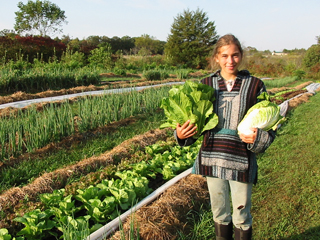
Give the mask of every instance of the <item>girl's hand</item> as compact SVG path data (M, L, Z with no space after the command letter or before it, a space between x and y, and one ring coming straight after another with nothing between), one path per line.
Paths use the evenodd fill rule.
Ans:
M180 139L185 139L193 136L197 133L196 128L197 128L194 124L190 124L189 126L190 120L187 120L181 127L179 123L177 123L176 129L177 137Z
M257 128L251 128L249 129L253 132L252 133L247 135L248 134L240 134L239 136L242 141L246 143L250 144L254 143L255 140L257 135Z

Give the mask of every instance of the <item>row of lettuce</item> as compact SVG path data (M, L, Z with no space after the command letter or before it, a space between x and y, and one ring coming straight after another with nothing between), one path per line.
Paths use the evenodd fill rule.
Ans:
M35 240L60 238L65 239L83 239L93 232L120 215L122 212L127 210L154 190L149 187L151 181L162 179L166 181L192 166L200 147L200 141L196 144L184 148L165 142L159 142L153 145L146 147L144 153L151 156L150 160L144 161L129 165L121 171L116 171L113 179L103 179L98 185L92 185L85 189L78 189L76 194L66 194L65 189L55 190L51 193L40 194L41 203L41 207L26 213L22 216L14 218L14 221L21 223L22 228L16 232L16 236L12 236L7 229L0 229L0 239L9 240L14 239L18 240L27 239Z
M133 91L122 93L103 94L95 96L90 96L79 98L71 103L67 100L64 104L56 103L52 103L45 107L42 111L38 111L36 105L26 109L22 109L14 113L9 116L0 118L0 162L5 162L26 152L32 152L54 141L59 141L64 137L72 135L77 131L81 133L106 125L112 122L145 113L150 114L154 113L159 107L162 98L168 95L170 85L161 87L151 88L140 91Z

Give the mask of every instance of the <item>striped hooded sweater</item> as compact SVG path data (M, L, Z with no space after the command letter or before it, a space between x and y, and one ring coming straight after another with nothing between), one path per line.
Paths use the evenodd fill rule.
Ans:
M249 183L257 183L257 178L258 167L256 159L256 153L265 151L273 141L275 136L275 132L271 130L267 132L258 128L256 140L253 144L249 144L242 142L237 133L237 126L243 118L250 107L258 102L257 98L261 93L266 91L264 84L261 80L250 75L248 71L244 70L239 72L236 79L232 91L228 92L219 70L208 77L201 80L201 83L209 85L215 89L214 111L218 115L219 121L217 126L213 129L205 132L201 148L193 167L193 173L205 176L210 176L228 180L232 180ZM184 140L178 139L175 131L175 136L180 146L187 146L192 144L197 140L192 137Z

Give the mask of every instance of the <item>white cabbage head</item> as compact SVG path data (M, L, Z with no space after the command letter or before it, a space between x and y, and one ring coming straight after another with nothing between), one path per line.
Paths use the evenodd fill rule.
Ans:
M276 130L277 126L286 119L280 115L280 107L274 103L265 100L258 103L251 107L243 119L239 124L237 129L239 134L242 133L248 135L252 133L253 132L249 129L252 128L258 128L267 131L271 129Z

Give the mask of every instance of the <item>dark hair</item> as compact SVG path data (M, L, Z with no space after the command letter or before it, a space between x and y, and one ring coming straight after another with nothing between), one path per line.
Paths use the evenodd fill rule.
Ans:
M230 34L227 34L219 38L215 45L211 59L211 66L213 70L217 65L215 58L219 52L220 48L224 46L233 44L237 46L240 52L242 57L243 57L243 50L239 40L234 35Z

